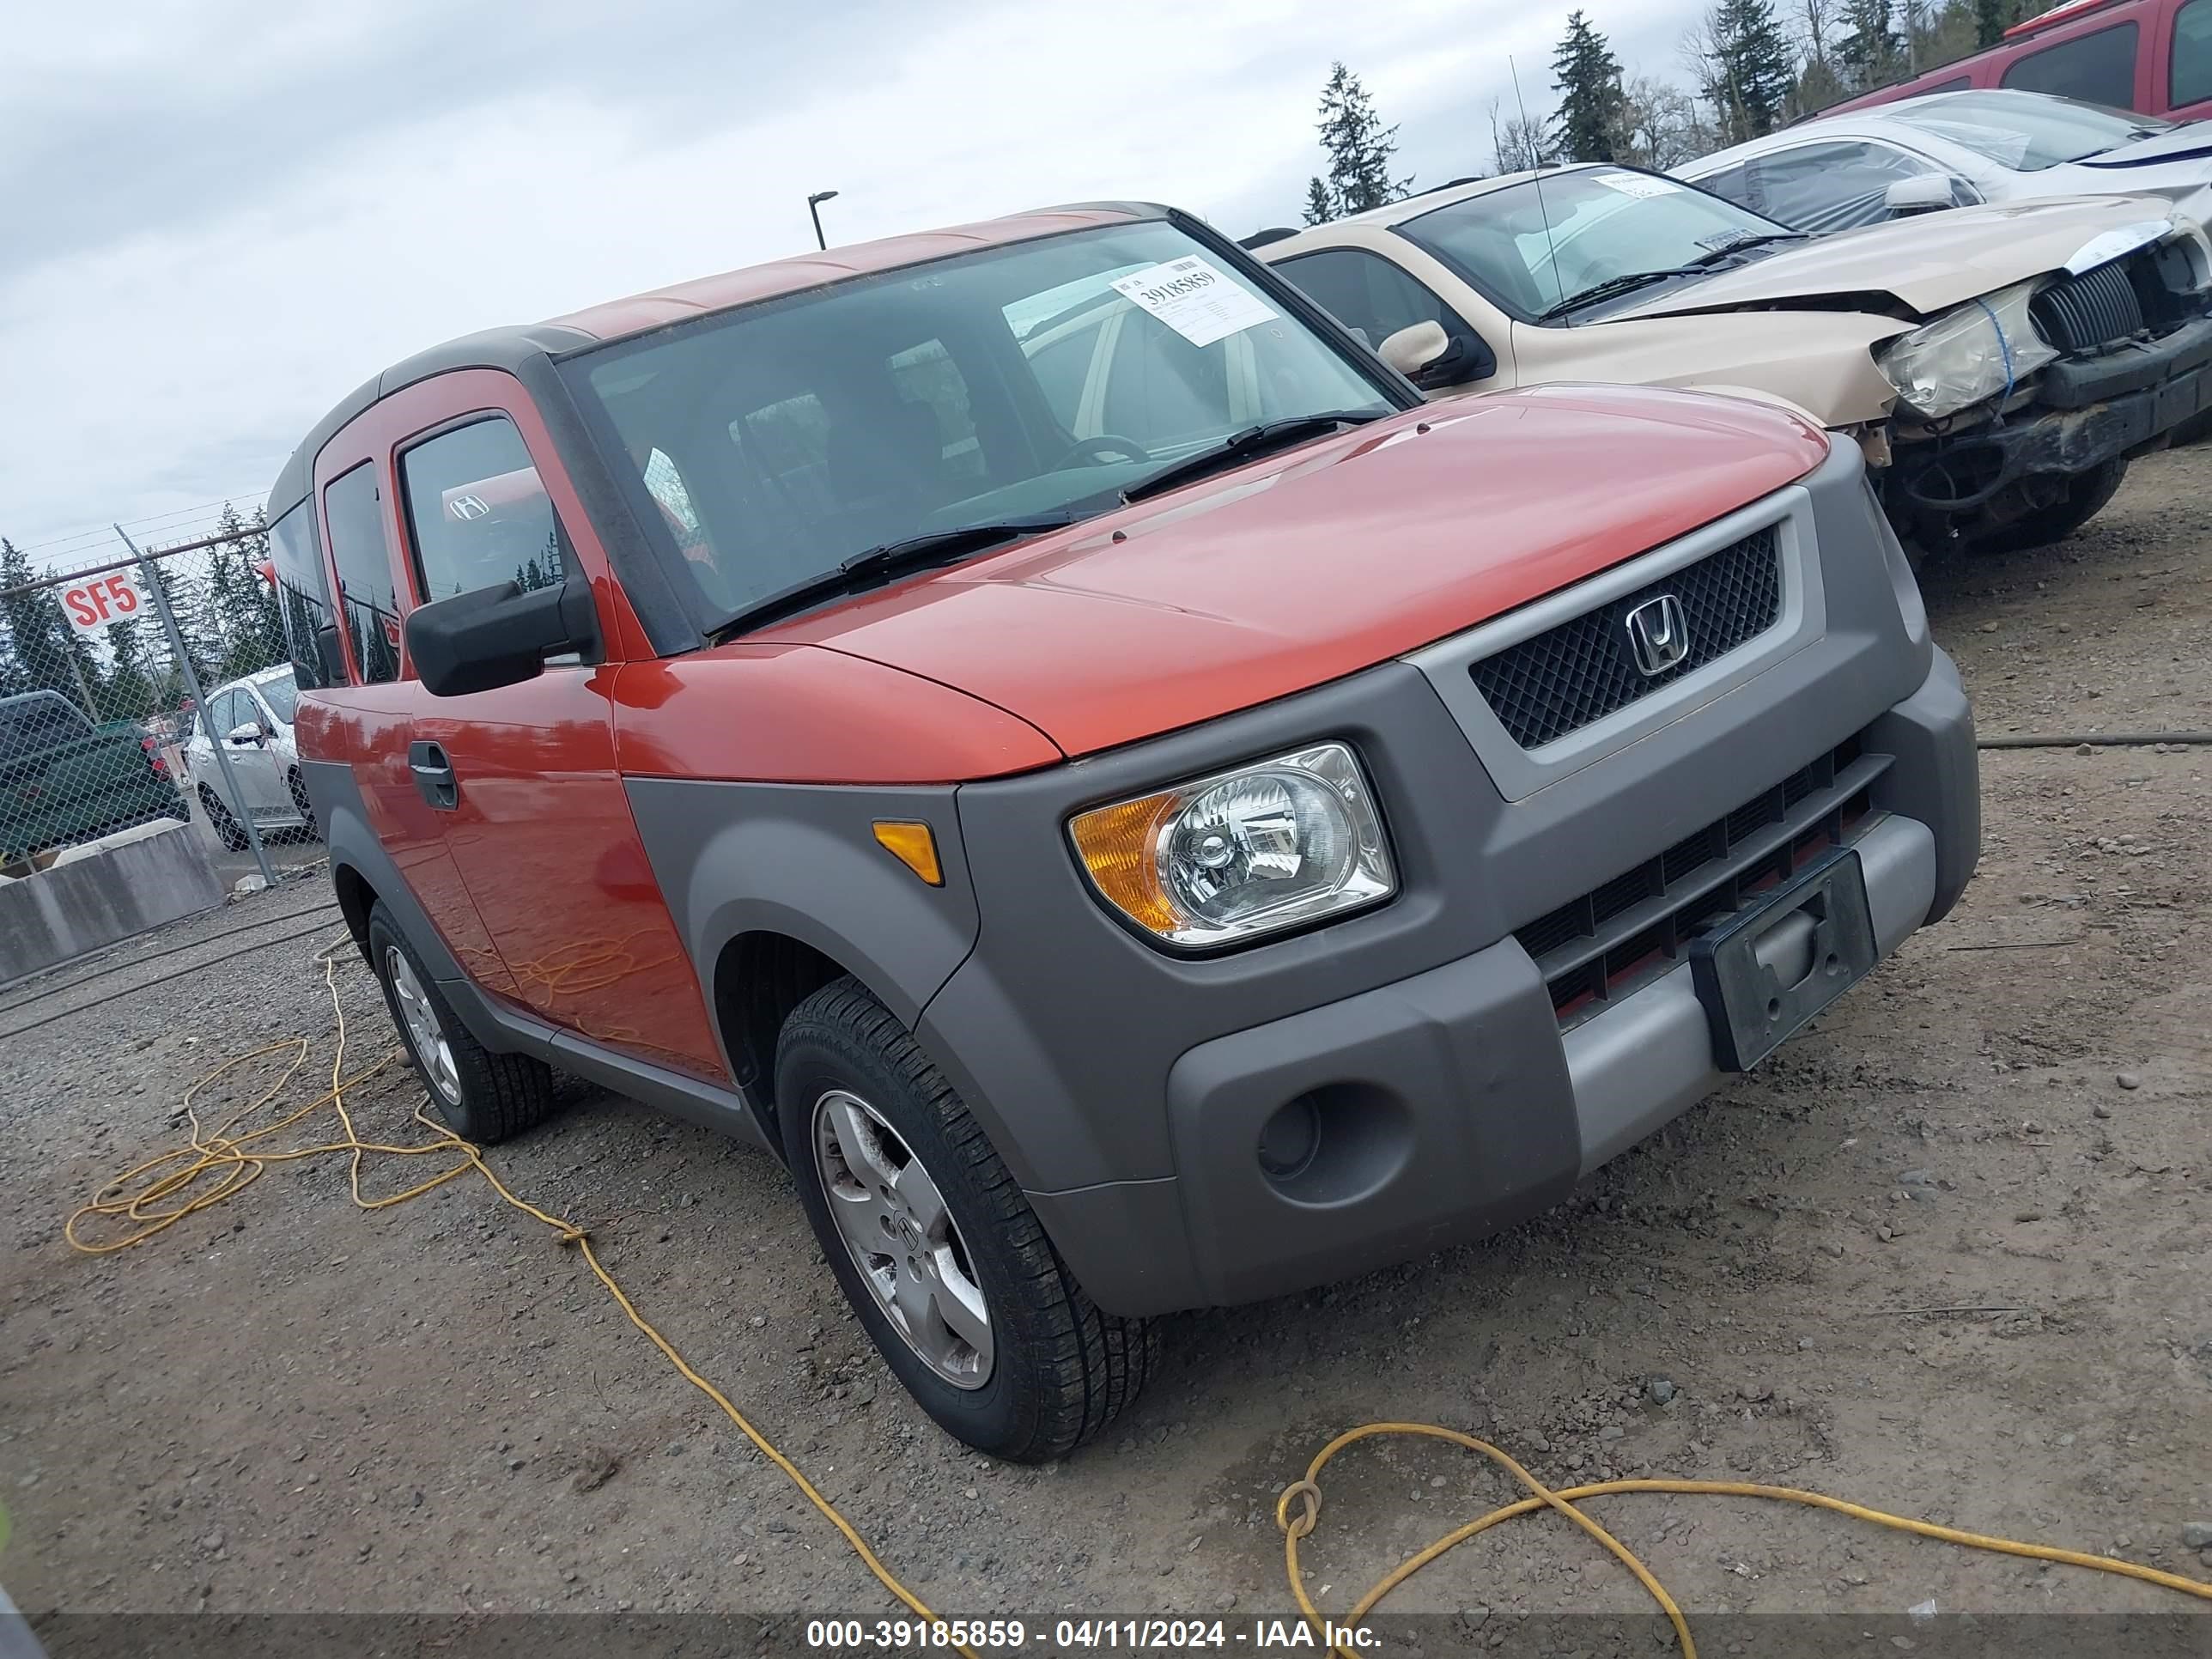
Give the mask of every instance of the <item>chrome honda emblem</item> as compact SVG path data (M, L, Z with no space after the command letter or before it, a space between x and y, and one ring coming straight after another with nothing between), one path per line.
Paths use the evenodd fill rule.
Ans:
M1690 650L1685 612L1678 598L1672 594L1664 594L1634 607L1626 615L1625 623L1637 665L1646 677L1656 677L1682 664Z
M489 515L491 508L479 497L471 494L464 494L449 498L448 510L456 520L465 522L476 520Z

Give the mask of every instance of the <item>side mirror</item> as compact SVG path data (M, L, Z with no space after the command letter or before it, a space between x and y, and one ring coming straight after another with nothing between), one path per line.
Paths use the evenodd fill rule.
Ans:
M346 684L347 673L339 628L334 623L326 623L314 629L314 644L317 663L321 671L321 684L325 686L342 686Z
M1378 355L1425 392L1485 380L1498 372L1495 355L1480 337L1471 332L1449 335L1440 324L1430 319L1396 331L1383 341Z
M1389 366L1410 379L1438 360L1450 349L1450 337L1439 323L1428 319L1400 330L1385 337L1377 352Z
M527 589L511 581L420 606L407 617L404 632L408 653L427 691L436 696L457 696L524 682L538 677L548 658L569 653L589 655L597 649L597 633L588 589L582 586Z
M226 741L233 746L259 745L264 741L264 735L258 722L246 722L235 726L227 734Z
M1944 173L1923 173L1894 180L1887 186L1884 196L1886 208L1893 216L1905 216L1927 211L1948 210L1958 204L1954 179Z

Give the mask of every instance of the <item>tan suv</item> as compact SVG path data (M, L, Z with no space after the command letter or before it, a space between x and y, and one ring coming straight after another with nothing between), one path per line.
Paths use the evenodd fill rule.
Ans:
M1814 240L1682 182L1614 165L1580 165L1449 186L1356 217L1291 234L1264 233L1248 244L1437 398L1553 381L1620 381L1691 387L1787 403L1862 445L1894 524L1917 553L1959 545L2032 547L2069 534L2111 499L2131 455L2158 446L2212 398L2212 262L2203 230L2160 201L2131 198L2068 198L1951 210Z

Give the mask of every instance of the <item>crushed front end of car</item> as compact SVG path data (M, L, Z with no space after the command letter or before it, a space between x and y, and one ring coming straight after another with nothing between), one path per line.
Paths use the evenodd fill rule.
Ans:
M1924 552L1960 546L2034 546L2070 532L2110 498L2130 456L2160 447L2212 405L2212 253L2202 228L2187 219L2156 219L2092 240L2063 268L1966 301L1875 348L1876 363L1899 395L1888 430L1890 460L1881 490L1900 532Z

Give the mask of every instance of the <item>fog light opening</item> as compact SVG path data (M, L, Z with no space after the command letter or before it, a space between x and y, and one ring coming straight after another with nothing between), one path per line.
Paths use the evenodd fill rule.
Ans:
M1321 1146L1321 1125L1318 1109L1312 1095L1301 1095L1274 1113L1261 1128L1256 1154L1262 1171L1272 1181L1279 1184L1294 1180L1310 1168Z
M1292 1098L1271 1115L1261 1127L1255 1152L1261 1172L1271 1188L1294 1203L1324 1207L1364 1200L1388 1186L1408 1162L1413 1139L1412 1120L1403 1103L1394 1094L1372 1084L1341 1082L1321 1085Z

